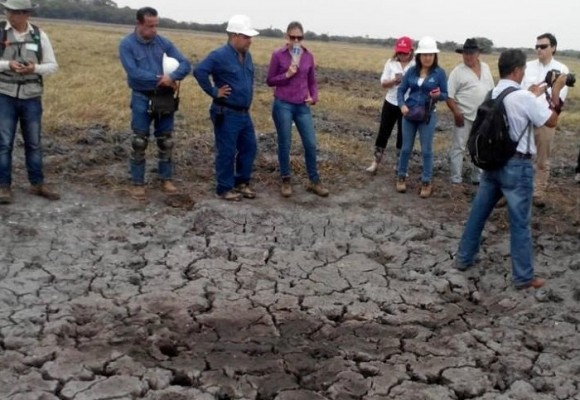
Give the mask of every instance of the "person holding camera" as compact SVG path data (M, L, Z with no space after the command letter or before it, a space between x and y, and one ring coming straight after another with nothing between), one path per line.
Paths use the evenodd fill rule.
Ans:
M525 74L522 83L522 88L531 90L537 94L545 91L543 101L544 107L549 108L551 103L561 107L566 98L568 90L566 86L557 93L552 86L552 82L556 75L569 73L568 67L554 58L557 48L557 39L552 33L545 33L537 37L535 48L538 59L527 62ZM534 184L534 205L538 207L546 206L546 201L550 171L550 153L556 131L556 127L541 126L534 129L534 133L537 150L535 165L536 172Z
M142 7L136 13L136 26L134 32L122 39L119 48L119 55L122 65L126 72L128 85L132 89L131 100L131 126L133 133L131 142L130 173L133 186L130 191L132 197L138 200L146 200L145 179L145 156L150 134L150 127L153 122L158 151L158 171L163 191L168 194L174 194L178 191L172 181L173 171L172 153L174 145L173 135L175 114L177 103L174 92L178 89L178 82L182 80L189 74L191 67L189 62L169 39L157 34L159 20L158 11L150 7ZM164 71L164 61L168 56L176 62L172 72ZM160 109L164 102L163 110Z
M12 155L17 125L20 124L24 145L25 161L31 193L52 200L58 200L61 196L44 183L41 132L43 82L42 77L56 72L58 67L53 48L49 39L45 32L28 21L34 7L29 0L8 0L2 3L6 16L6 21L0 23L2 41L0 50L0 204L12 203Z
M381 85L383 89L387 89L381 112L381 116L379 128L375 143L374 159L372 163L365 171L374 174L383 158L384 152L395 124L397 124L396 149L397 162L399 157L402 146L402 114L397 102L397 89L402 80L403 75L415 64L413 57L413 43L410 37L403 36L397 39L395 44L394 55L386 61L380 80Z
M214 127L216 155L215 154L216 192L217 196L228 201L239 201L242 197L252 199L256 197L256 193L250 186L253 164L258 150L253 122L249 112L253 97L254 66L250 50L253 37L260 33L252 27L250 17L243 15L234 15L229 20L226 28L228 43L212 51L194 70L193 74L202 90L213 99L210 109L210 118Z
M478 191L472 203L470 212L458 248L455 260L455 268L463 272L476 264L476 256L480 249L482 232L485 224L496 204L503 195L507 202L509 217L512 266L512 282L516 288L541 288L546 280L534 276L533 247L531 231L531 214L534 172L532 157L536 154L536 146L532 128L543 126L555 128L560 110L559 106L553 105L549 108L537 101L535 94L527 90L515 90L503 99L511 139L517 143L516 152L503 167L495 170L487 170L483 171ZM497 98L506 88L513 87L519 89L526 70L526 54L520 50L508 50L501 53L498 62L500 80L492 92L492 98ZM562 74L553 84L554 93L558 91L565 85L566 75Z

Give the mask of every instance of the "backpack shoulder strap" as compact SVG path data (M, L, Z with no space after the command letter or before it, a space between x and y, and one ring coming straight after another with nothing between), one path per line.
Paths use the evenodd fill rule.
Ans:
M511 93L517 90L521 90L519 88L512 86L505 88L498 96L496 99L497 103L499 104L501 103L503 107L503 101L506 96Z
M6 41L7 39L7 35L6 31L7 21L5 20L0 22L0 58L2 57L5 49L7 45Z
M0 21L0 58L3 56L5 48L7 47L7 35L6 31L7 21L3 20L5 21ZM43 55L41 41L40 29L36 24L31 24L33 31L33 36L35 41L38 45L37 56L40 64L42 61L42 57Z
M33 29L33 40L37 43L38 47L38 48L36 52L39 63L42 63L43 57L40 29L37 25L33 24L31 24L31 25Z

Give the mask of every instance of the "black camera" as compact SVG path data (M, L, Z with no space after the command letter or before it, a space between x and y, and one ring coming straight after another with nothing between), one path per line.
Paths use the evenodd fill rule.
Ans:
M557 70L550 70L546 75L545 79L545 83L546 83L548 87L552 87L553 84L558 78L561 74L561 72ZM566 78L565 85L569 87L573 87L576 81L575 75L572 73L568 73L567 75L566 73Z

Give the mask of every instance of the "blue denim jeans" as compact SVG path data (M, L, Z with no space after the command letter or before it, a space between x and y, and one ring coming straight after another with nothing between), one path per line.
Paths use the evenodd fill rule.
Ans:
M460 241L457 256L457 261L460 267L467 268L473 265L480 246L482 232L486 221L503 193L507 201L510 225L510 240L512 264L512 277L514 285L519 286L527 284L534 278L533 255L533 249L530 225L534 174L533 161L513 158L508 161L507 165L497 171L484 171L477 194L472 204L471 210Z
M426 183L431 182L432 178L433 162L433 142L436 123L436 113L431 112L429 121L425 122L418 122L410 121L403 117L402 125L403 129L403 142L400 155L397 174L399 178L405 178L407 174L409 160L413 149L417 130L419 133L423 163L422 182Z
M283 178L291 176L290 153L292 137L292 122L294 122L301 138L304 149L305 161L307 173L310 181L317 183L320 179L317 169L316 152L316 139L310 106L303 104L294 104L275 99L273 104L272 115L277 131L278 145L278 157L280 168L280 173Z
M38 185L44 183L41 141L41 129L42 107L41 97L29 99L20 99L0 94L0 187L7 187L11 185L12 181L12 154L17 125L19 121L23 137L25 152L25 160L29 182L33 185Z
M213 105L210 109L210 117L214 126L215 146L216 150L215 161L215 169L217 185L215 192L219 195L231 190L237 185L250 182L255 158L257 151L257 146L255 132L252 120L249 113Z
M131 108L132 112L131 127L135 135L144 136L147 140L150 135L150 127L152 122L154 127L154 136L157 138L165 136L172 136L174 125L174 114L161 117L156 116L152 116L147 112L149 104L149 98L144 94L133 90L131 100ZM129 164L132 183L140 185L144 184L145 180L145 170L146 164L144 158L142 162L136 162L132 158ZM160 160L158 162L158 171L160 180L171 180L173 173L173 165L171 160Z

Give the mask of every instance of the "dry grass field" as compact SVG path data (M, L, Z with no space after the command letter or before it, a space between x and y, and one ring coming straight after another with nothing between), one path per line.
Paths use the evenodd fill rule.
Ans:
M45 139L51 141L47 151L53 161L49 166L54 173L69 178L94 179L93 185L126 185L126 162L130 132L129 88L117 54L119 42L133 27L96 24L74 24L43 19L40 24L50 36L60 65L60 72L46 80L44 129ZM313 108L319 136L321 175L330 182L353 185L367 178L362 169L370 160L384 93L378 82L385 60L392 55L392 49L387 48L339 43L305 42L316 56L321 101ZM197 189L210 193L213 185L212 156L213 134L207 111L210 101L191 76L182 82L182 103L177 118L177 174L193 191ZM276 182L275 132L270 113L273 92L265 84L266 70L272 50L284 44L282 40L257 36L253 41L252 52L257 69L255 94L252 112L259 138L260 154L256 162L256 181L267 184ZM580 85L570 90L566 109L561 118L554 159L555 182L561 182L562 190L557 193L560 210L580 222L577 188L569 189L573 166L580 142ZM170 38L194 64L205 56L209 51L225 42L226 35L161 30L160 33ZM436 157L443 172L436 172L436 179L443 183L447 177L445 155L451 127L451 118L446 106L439 104L439 132L436 136ZM92 142L85 137L96 127L108 134L99 146L86 146L79 150L79 143ZM448 73L462 58L457 53L440 53L440 64ZM292 162L298 175L304 173L301 146L294 146ZM497 55L484 55L483 59L489 63L497 79ZM561 59L574 71L580 72L580 59Z

